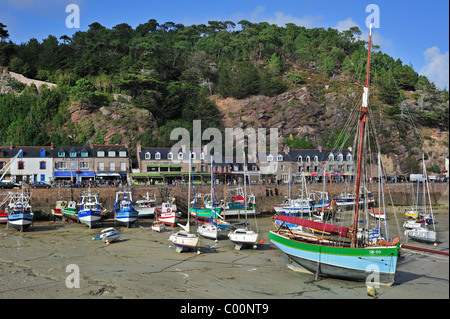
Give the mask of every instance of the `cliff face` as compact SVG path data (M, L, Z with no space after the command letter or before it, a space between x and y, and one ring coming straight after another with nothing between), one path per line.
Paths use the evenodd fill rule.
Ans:
M222 115L222 120L224 127L237 128L278 128L280 150L284 138L293 135L303 138L317 146L326 147L322 141L334 130L344 127L348 118L352 113L351 109L358 110L361 104L357 87L352 92L344 94L342 89L333 85L307 86L289 91L275 97L255 96L240 100L231 98L223 99L217 96L211 97ZM373 113L378 141L382 150L382 157L386 163L385 168L389 175L411 173L411 158L416 161L416 168L421 159L424 148L427 168L438 164L442 169L444 159L441 153L448 148L448 117L441 122L437 121L425 126L418 123L411 122L408 113L413 117L422 115L424 110L441 109L448 114L448 100L439 100L432 106L426 101L431 99L428 92L424 91L408 92L406 103L408 110L403 110L397 115L390 116L386 113L390 106L383 105L373 96L375 103ZM421 138L417 136L415 126L420 133ZM424 142L425 148L421 145L420 138Z

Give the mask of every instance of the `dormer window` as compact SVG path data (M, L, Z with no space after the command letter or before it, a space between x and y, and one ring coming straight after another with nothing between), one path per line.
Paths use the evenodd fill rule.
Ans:
M114 151L109 151L108 153L108 157L116 157L116 152Z
M178 159L181 160L183 159L183 154L184 153L180 152L178 154Z
M306 162L309 163L310 163L310 156L307 156L306 158Z
M205 160L205 154L206 153L202 152L200 154L200 160Z
M196 153L195 152L191 152L191 159L194 160L196 159Z
M273 162L273 158L272 154L269 154L267 157L267 161L271 162L272 160Z
M103 151L98 151L97 153L97 157L105 157L105 152Z
M71 151L69 154L70 157L76 157L77 156L77 152L75 151Z
M317 163L318 163L319 159L318 161L318 156L316 156L318 155L314 156L314 162Z
M352 162L353 158L352 154L347 154L346 159L349 163L351 160Z
M173 159L173 153L171 152L169 152L167 156L168 159L171 160Z
M277 161L283 161L283 157L280 153L277 158Z
M86 151L81 151L81 157L88 157L88 152Z
M40 157L46 157L46 153L45 149L41 149L40 153Z
M344 161L343 160L343 156L340 152L340 154L338 154L337 160L340 162Z
M330 153L328 159L330 162L334 161L334 155Z
M65 157L65 152L63 151L59 151L58 153L58 157L63 158Z
M151 155L150 152L146 152L148 153L145 153L145 159L147 160L151 159Z
M125 151L119 151L119 157L126 157L127 156L127 152Z
M155 159L160 160L161 159L161 155L160 152L157 152L155 155Z

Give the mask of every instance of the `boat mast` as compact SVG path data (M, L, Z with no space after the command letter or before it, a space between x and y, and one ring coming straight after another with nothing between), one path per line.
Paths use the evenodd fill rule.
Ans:
M364 133L365 125L367 118L368 96L369 89L370 65L371 48L372 38L372 24L370 24L369 39L368 56L366 78L366 84L364 88L362 104L360 121L359 142L357 164L357 181L355 204L355 208L353 228L352 245L356 247L357 235L358 218L359 198L359 194L361 179L362 152L362 148L364 139Z

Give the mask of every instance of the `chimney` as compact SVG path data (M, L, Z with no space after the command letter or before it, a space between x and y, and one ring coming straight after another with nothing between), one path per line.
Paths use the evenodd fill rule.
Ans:
M14 149L13 148L13 144L14 143L10 142L10 150Z
M322 152L322 148L320 144L318 149L320 153Z
M51 142L51 150L54 150L54 144L55 143Z

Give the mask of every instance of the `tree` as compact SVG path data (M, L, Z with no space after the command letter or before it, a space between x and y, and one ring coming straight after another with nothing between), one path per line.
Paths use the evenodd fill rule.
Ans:
M0 36L1 42L2 42L9 38L9 34L7 30L6 29L7 26L0 22Z
M70 90L70 96L72 100L75 100L80 102L80 110L83 108L84 104L89 103L91 102L94 96L95 89L94 84L90 80L83 78L80 79L76 81L76 85Z

